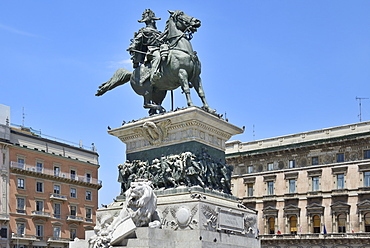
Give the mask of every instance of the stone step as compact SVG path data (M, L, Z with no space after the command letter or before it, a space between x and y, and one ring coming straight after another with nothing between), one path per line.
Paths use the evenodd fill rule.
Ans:
M137 228L135 232L137 238L135 239L128 239L126 248L154 248L173 247L172 243L173 237L172 238L173 230L154 229L146 227L142 228Z

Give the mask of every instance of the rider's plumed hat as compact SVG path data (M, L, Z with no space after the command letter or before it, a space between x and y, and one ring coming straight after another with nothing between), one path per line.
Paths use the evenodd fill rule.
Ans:
M138 22L145 22L155 20L153 21L160 20L162 19L160 18L155 17L155 13L151 10L150 9L147 9L143 12L142 16L142 20L138 20Z

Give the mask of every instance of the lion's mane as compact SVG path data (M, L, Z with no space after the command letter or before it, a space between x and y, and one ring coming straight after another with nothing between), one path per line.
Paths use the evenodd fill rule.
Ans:
M153 219L153 214L155 213L157 205L157 198L154 193L152 188L148 182L132 182L130 188L125 192L126 198L126 209L127 213L132 219L136 226L140 227L141 226L147 226Z

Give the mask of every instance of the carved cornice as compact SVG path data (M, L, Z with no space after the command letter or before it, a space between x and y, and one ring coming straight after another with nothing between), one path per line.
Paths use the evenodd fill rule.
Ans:
M225 142L233 135L244 132L243 130L219 118L194 107L190 107L180 111L166 113L149 117L123 125L123 126L109 131L109 134L116 136L127 145L127 151L133 152L137 152L150 149L154 147L158 147L181 143L188 141L195 141L200 142L220 150L224 150Z

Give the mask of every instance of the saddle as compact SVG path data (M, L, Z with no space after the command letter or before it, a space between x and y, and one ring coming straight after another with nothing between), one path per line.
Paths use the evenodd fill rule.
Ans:
M146 55L145 62L138 67L133 71L132 78L137 84L141 85L149 79L152 85L162 77L162 73L160 69L162 64L167 64L168 62L169 47L167 44L163 44L159 47L153 46L149 46L148 51Z

